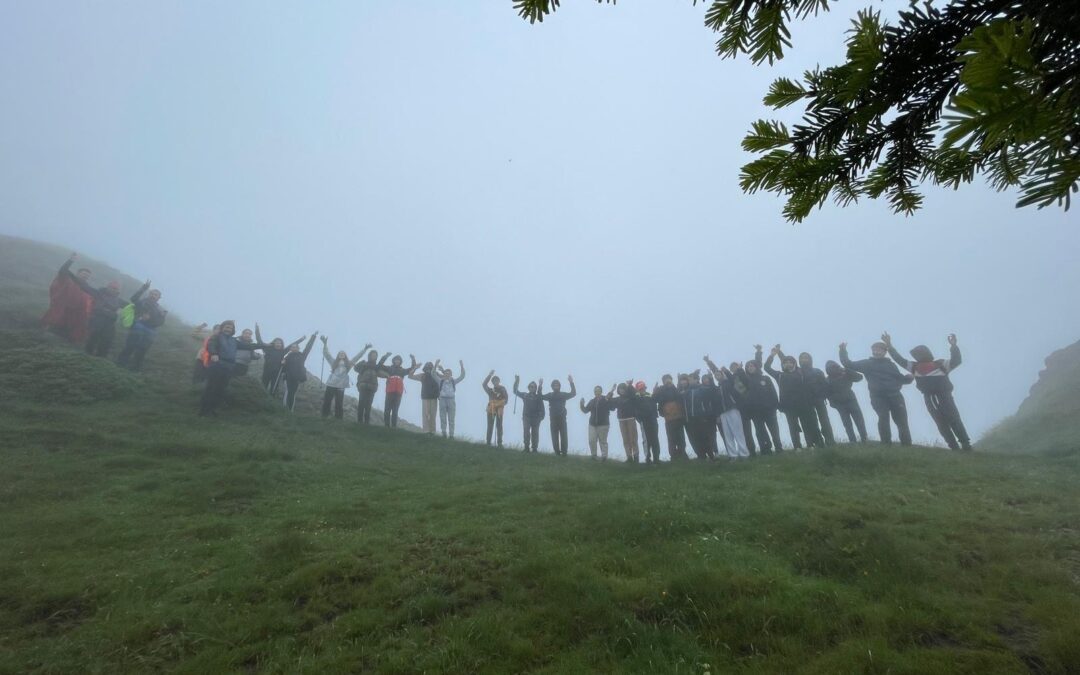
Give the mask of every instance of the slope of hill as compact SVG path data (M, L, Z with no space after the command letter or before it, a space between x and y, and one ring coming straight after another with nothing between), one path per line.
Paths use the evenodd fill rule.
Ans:
M255 389L239 391L230 411L214 421L193 416L194 393L184 379L129 374L31 330L0 330L6 357L0 380L0 672L271 672L490 673L669 672L1080 673L1080 501L1075 498L1080 452L1038 457L868 446L777 456L733 465L691 463L650 467L518 453L280 412ZM174 347L157 352L159 373L186 372L191 348L180 331ZM12 325L33 325L4 293L0 300Z
M1039 375L1029 394L1016 413L993 428L980 441L980 448L1004 452L1044 452L1059 453L1080 450L1080 341L1053 353L1045 360L1046 367Z
M0 235L0 309L0 329L36 330L48 303L48 288L58 269L71 252L61 247L9 236ZM171 311L165 326L159 333L145 367L145 376L150 384L164 382L175 383L190 380L192 364L200 342L191 337L193 327ZM254 406L258 407L266 404L265 398L255 380L262 366L257 364L251 370L249 378L241 378L233 383L226 405ZM86 266L94 271L95 283L103 284L107 280L120 280L125 298L137 290L141 282L103 262L90 258L81 257L77 266ZM318 415L324 387L315 374L311 373L297 396L296 414ZM352 420L356 415L356 398L347 392L345 400L345 415ZM196 405L197 387L182 390L182 397L186 405ZM381 410L374 409L372 423L381 424L383 420ZM309 360L309 364L319 363L317 344ZM417 432L417 427L405 421L400 421L401 428ZM120 332L111 355L116 355L123 340ZM170 388L171 393L181 393Z

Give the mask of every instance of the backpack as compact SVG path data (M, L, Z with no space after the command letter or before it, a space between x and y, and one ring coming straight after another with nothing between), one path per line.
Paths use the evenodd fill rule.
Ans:
M121 321L121 325L125 328L130 328L133 326L135 319L135 307L134 303L129 303L122 308L120 313Z

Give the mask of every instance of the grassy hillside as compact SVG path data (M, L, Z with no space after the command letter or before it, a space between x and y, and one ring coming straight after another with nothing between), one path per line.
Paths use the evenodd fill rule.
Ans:
M183 379L129 374L27 330L0 331L7 349L0 377L0 672L192 672L569 673L590 672L691 673L1080 673L1080 542L1080 452L1043 457L868 446L759 459L737 465L696 463L650 467L531 455L282 413L253 389L238 391L229 414L207 421L193 416L194 392ZM179 334L176 348L158 351L160 374L185 371L190 349Z
M41 316L48 306L48 288L61 264L67 259L71 251L62 247L0 235L0 329L37 330ZM144 383L176 405L197 406L198 388L177 386L190 381L192 365L201 341L191 338L193 326L171 311L164 327L160 330L144 366ZM226 407L232 405L241 413L264 408L268 403L256 381L263 365L259 361L250 370L249 377L236 379L231 385ZM114 279L121 281L123 297L129 297L143 283L107 264L92 258L80 257L76 265L90 268L94 273L93 283L98 286ZM318 415L324 387L314 373L311 373L298 394L295 413L303 415ZM345 400L345 416L351 420L356 418L356 399L347 392ZM317 368L320 361L320 344L315 345L307 365ZM119 330L110 356L115 358L123 343L123 331ZM375 409L372 414L373 423L382 424L382 410ZM416 431L417 427L401 420L401 428Z
M1015 415L1005 420L986 434L980 442L981 447L995 451L1045 452L1052 453L1072 452L1080 449L1080 341L1050 355L1046 360L1046 368L1040 373L1037 381Z

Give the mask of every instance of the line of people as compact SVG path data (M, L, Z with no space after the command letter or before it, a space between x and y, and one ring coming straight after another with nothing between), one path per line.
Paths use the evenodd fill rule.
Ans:
M79 258L75 252L61 266L49 289L49 307L40 322L46 329L73 344L84 348L87 353L98 357L107 358L115 338L118 323L127 330L125 342L117 358L118 364L134 371L141 370L145 357L168 313L160 306L161 292L157 289L150 290L151 282L148 280L126 300L120 295L120 282L115 280L96 288L89 283L93 273L87 268L81 268L72 273L71 266Z
M706 355L706 370L664 377L649 392L644 382L628 380L606 392L597 385L592 400L579 402L580 411L587 415L590 455L606 459L611 415L616 415L627 461L660 462L659 418L663 418L670 459L687 458L687 443L698 458L719 456L718 433L727 456L737 458L783 450L777 413L785 413L791 447L822 447L835 443L828 407L837 410L849 442L867 441L866 423L852 385L866 380L882 443L891 443L894 424L902 446L912 443L902 387L914 382L946 444L953 449L971 450L971 443L952 395L951 372L962 363L955 335L948 335L949 359L935 359L930 349L921 344L910 351L911 359L903 357L885 332L865 360L851 361L845 342L839 346L839 362L827 361L824 373L815 367L811 354L787 355L777 343L765 359L761 345L754 345L754 359L720 368ZM50 288L50 307L41 320L48 329L96 356L107 357L119 323L129 331L116 363L138 371L168 313L160 305L161 292L146 282L126 301L116 280L94 288L89 268L70 271L78 256L74 252L61 266ZM420 365L413 354L407 367L401 355L385 353L380 357L367 343L352 359L344 350L331 355L326 337L322 335L323 357L331 371L326 380L321 415L341 418L351 373L356 372L358 422L368 425L380 380L385 380L384 424L396 428L406 380L420 381L422 431L434 435L438 418L443 436L455 437L457 387L466 377L462 361L457 375L438 360ZM286 343L278 337L265 344L259 325L236 336L235 321L219 323L204 339L205 323L194 334L201 343L194 372L195 382L206 382L199 414L215 415L232 376L245 374L262 351L262 384L273 397L281 395L285 408L294 409L298 390L307 378L307 360L319 332ZM565 393L557 379L546 394L541 379L520 390L520 377L515 376L513 394L522 401L523 444L525 452L539 452L539 425L547 417L555 455L568 454L567 402L578 394L572 376L566 377L571 389ZM503 420L510 394L492 370L481 383L488 398L486 443L503 446Z

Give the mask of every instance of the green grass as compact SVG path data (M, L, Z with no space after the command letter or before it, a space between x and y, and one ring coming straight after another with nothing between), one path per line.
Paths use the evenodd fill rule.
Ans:
M42 280L24 283L0 276L0 341L6 346L0 393L0 673L136 672L636 673L1080 673L1080 452L1064 450L1051 455L961 454L924 448L850 447L729 464L637 466L530 455L280 412L251 380L235 381L220 419L196 418L197 390L187 383L193 344L178 324L163 332L143 374L132 375L29 329L41 307Z
M0 670L7 672L147 671L585 672L726 672L1076 672L1080 665L1080 502L1076 498L1080 454L1043 458L862 447L761 459L738 465L636 467L522 454L280 413L241 392L219 420L203 422L192 415L196 392L185 385L171 389L62 347L8 332L21 366L0 373L0 391L26 386L25 395L0 403L0 509ZM91 404L81 392L91 375L109 383L110 395ZM72 374L73 399L60 395L63 375ZM42 376L31 387L25 372Z

